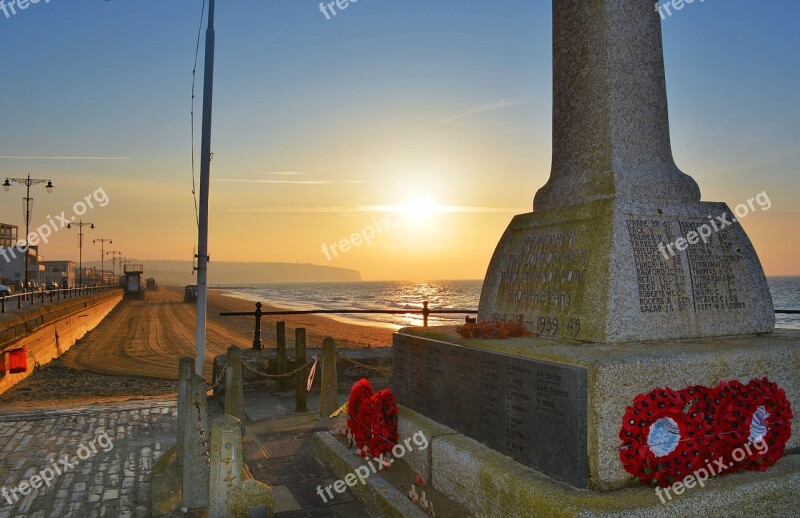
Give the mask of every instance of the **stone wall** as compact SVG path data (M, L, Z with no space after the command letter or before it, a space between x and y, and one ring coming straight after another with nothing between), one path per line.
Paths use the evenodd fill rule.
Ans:
M122 292L118 290L59 302L42 306L33 306L0 315L0 380L0 393L4 392L30 374L36 364L45 364L64 353L89 331L95 328L122 299ZM25 346L27 355L28 371L24 373L12 374L7 369L7 351Z

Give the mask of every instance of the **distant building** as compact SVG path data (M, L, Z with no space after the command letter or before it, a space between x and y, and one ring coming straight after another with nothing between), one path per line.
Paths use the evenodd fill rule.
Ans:
M24 247L10 246L12 247L0 247L0 277L6 282L14 284L24 282L25 276L25 255L26 251ZM35 282L40 283L44 267L42 264L42 258L38 253L38 246L32 246L27 249L28 257L28 277L30 282Z
M18 238L18 228L16 225L12 225L4 223L0 223L0 248L6 248L16 246Z
M45 284L50 283L56 283L60 285L58 286L71 288L75 286L75 282L77 270L76 263L68 260L60 260L58 261L43 261L44 270L43 273L43 281Z

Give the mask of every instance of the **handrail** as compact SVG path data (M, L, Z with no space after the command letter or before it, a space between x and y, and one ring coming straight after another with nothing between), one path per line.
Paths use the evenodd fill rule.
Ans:
M778 314L800 314L800 310L775 310L775 313Z
M323 310L300 310L262 311L262 302L256 302L256 311L244 312L222 312L218 314L221 316L255 316L255 331L253 344L253 348L257 350L261 348L261 316L268 316L295 315L319 314L396 314L400 315L411 314L419 314L423 315L423 326L428 327L428 316L432 314L477 314L478 310L456 309L433 310L428 308L428 301L424 301L422 309L418 310L414 309L396 310L361 310L345 309Z
M0 313L6 313L6 301L10 299L17 299L17 309L21 309L23 301L27 302L30 297L30 306L36 306L36 297L40 297L40 303L44 305L46 296L51 301L72 298L99 293L121 287L117 284L107 284L109 285L94 286L90 287L62 288L50 290L42 290L17 293L8 296L0 295Z

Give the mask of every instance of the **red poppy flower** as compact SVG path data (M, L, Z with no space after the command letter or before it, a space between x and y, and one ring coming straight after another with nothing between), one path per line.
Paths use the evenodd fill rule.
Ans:
M636 397L632 406L627 407L619 437L623 443L620 449L620 458L627 472L647 483L667 486L686 476L703 465L708 457L707 449L711 444L711 425L706 419L704 403L708 396L706 387L691 387L678 392L668 388L660 388Z

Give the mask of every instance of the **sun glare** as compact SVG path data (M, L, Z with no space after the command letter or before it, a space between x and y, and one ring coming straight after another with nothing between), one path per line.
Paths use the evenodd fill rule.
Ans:
M425 220L430 218L437 210L437 206L429 197L419 196L409 200L400 207L400 212L404 217L415 220Z

